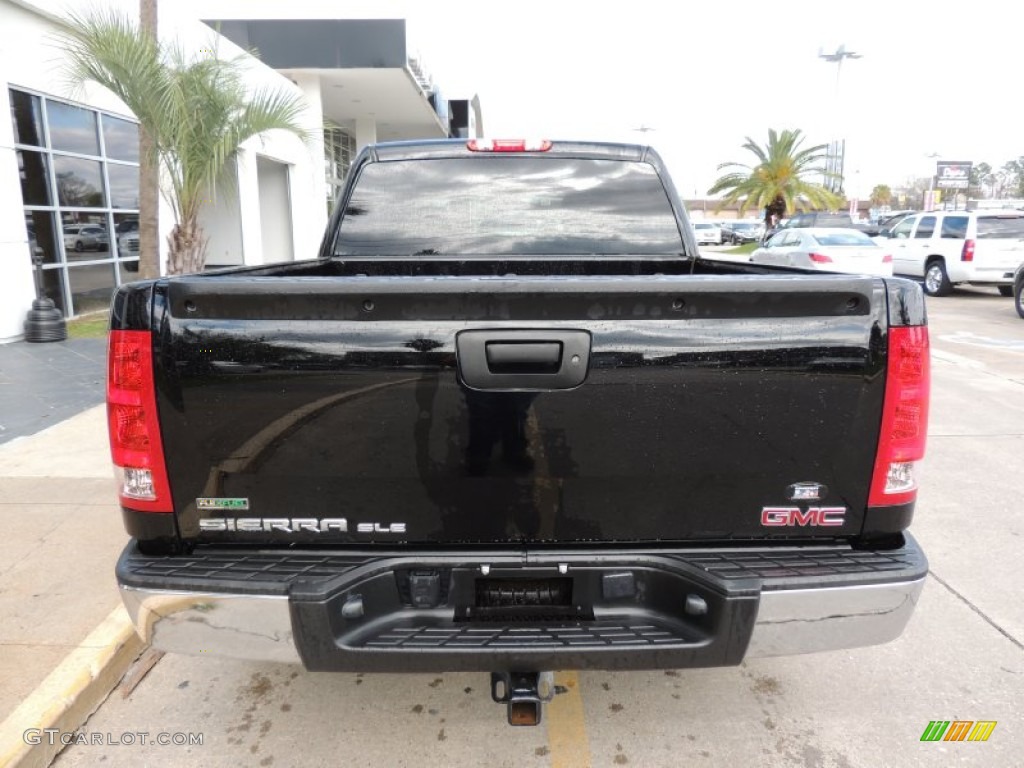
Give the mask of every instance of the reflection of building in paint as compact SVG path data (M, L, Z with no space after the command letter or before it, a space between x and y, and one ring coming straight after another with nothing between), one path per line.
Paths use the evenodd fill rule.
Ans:
M355 155L363 145L381 140L477 136L482 128L479 100L450 102L407 48L405 20L341 20L231 21L204 24L189 14L186 3L161 5L160 36L179 42L186 55L244 56L249 87L281 87L303 95L307 104L304 122L315 138L308 146L288 134L270 134L247 141L200 212L200 222L209 238L207 263L213 267L315 257L332 201ZM61 61L38 53L48 49L61 24L46 0L0 0L0 27L5 31L0 53L0 88L13 120L0 120L0 342L18 337L34 293L31 253L41 254L43 291L69 316L107 307L112 290L138 275L138 127L131 112L116 98L95 86L73 96L62 90ZM161 202L159 246L164 252L173 217L165 202ZM107 238L78 236L70 227L97 226ZM246 53L252 46L260 50L262 62ZM124 2L121 6L135 14L138 4ZM468 110L448 104L471 104Z

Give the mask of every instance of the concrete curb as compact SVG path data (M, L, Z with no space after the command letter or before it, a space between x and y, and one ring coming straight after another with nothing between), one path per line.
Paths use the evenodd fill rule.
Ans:
M63 748L57 735L51 745L43 729L54 729L62 733L72 733L81 726L106 698L145 647L122 606L118 606L99 624L77 648L69 653L57 667L0 726L0 768L46 768ZM26 731L38 728L40 737L38 745L26 743Z

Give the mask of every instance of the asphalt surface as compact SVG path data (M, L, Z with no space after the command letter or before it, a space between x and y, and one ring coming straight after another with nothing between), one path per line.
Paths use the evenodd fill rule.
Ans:
M921 469L921 489L913 531L929 556L931 571L914 617L903 637L885 646L797 657L750 661L736 668L625 673L591 671L559 675L562 692L547 709L545 726L515 729L504 724L504 708L490 702L484 674L404 675L313 674L296 667L202 657L164 656L128 697L116 691L81 730L104 743L71 746L56 760L56 766L301 765L401 766L450 765L608 766L751 765L796 766L1018 766L1024 753L1024 616L1020 477L1024 477L1024 322L994 289L966 289L948 298L928 300L934 363L928 456ZM988 742L920 742L930 720L990 720L998 723ZM202 745L140 745L142 731L151 743L160 733L202 736Z
M0 443L39 432L104 401L106 339L86 338L44 343L15 342L0 345Z

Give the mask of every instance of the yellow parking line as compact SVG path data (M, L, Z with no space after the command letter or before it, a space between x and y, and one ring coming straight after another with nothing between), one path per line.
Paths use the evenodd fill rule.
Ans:
M579 687L579 680L577 672L556 672L555 677L555 684L566 689L565 693L557 694L547 706L546 717L552 768L589 768L591 764L589 745L585 724L583 702Z

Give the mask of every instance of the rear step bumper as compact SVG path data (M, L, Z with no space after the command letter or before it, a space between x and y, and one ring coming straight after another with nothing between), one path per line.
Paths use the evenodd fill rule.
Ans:
M124 602L142 637L161 650L280 662L299 662L313 670L410 672L575 669L648 669L736 665L745 657L786 655L880 644L899 637L913 612L927 572L927 561L915 541L907 535L901 548L875 551L829 546L614 551L418 553L348 553L204 549L183 557L143 556L131 542L118 562L117 574Z

